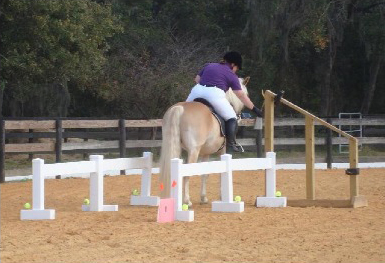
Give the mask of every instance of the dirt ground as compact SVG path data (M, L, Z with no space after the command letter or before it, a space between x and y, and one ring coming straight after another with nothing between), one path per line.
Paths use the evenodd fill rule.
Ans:
M1 262L153 262L219 262L223 261L236 262L385 262L385 169L361 169L360 184L360 193L368 198L369 207L352 209L348 207L349 191L349 178L342 170L316 171L316 201L305 201L305 171L277 171L277 187L288 200L288 208L256 208L254 204L256 197L264 194L264 172L234 172L234 195L240 195L245 202L245 211L241 213L211 213L211 204L199 205L199 177L192 178L190 185L195 214L195 222L177 222L160 224L156 222L157 207L134 207L129 205L130 194L133 189L140 189L140 175L105 177L105 204L119 204L119 212L81 212L81 204L88 195L89 179L77 179L46 180L46 208L56 209L56 219L49 221L20 221L20 210L25 202L31 202L32 181L1 184ZM218 199L219 175L215 174L209 177L208 195L211 201ZM153 190L156 194L158 176L154 175Z

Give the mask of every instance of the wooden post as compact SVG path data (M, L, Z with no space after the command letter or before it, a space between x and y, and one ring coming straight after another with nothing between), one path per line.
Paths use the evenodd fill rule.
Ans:
M262 150L262 118L256 118L255 121L254 129L256 130L256 140L257 152L257 156L258 158L262 158L263 157Z
M332 134L332 130L328 129L327 128L326 141L326 158L327 168L330 169L332 168ZM327 121L328 123L332 124L331 119L332 118L328 118Z
M84 152L83 155L83 159L85 160L89 159L89 154L88 152ZM86 142L90 139L87 138L83 138L83 141ZM88 133L89 131L89 129L87 128L85 128L85 132ZM66 137L64 141L65 143L66 141Z
M305 132L306 154L306 195L307 199L311 200L315 200L315 170L314 165L315 157L314 134L314 122L313 118L307 115L305 117Z
M56 163L60 163L62 160L62 140L63 136L62 131L62 120L60 119L56 119L55 123L56 133L55 153L56 155ZM61 175L56 175L55 179L61 179Z
M368 206L368 204L367 199L363 196L359 196L359 191L358 172L349 175L350 177L350 193L351 203L353 207L354 208L359 207L363 207ZM349 153L350 169L358 169L358 146L357 139L353 138L349 139Z
M350 139L349 142L349 156L350 168L358 168L358 148L357 141L354 139ZM350 196L352 197L357 196L359 195L358 182L358 175L350 175Z
M359 172L358 167L358 150L357 139L351 135L339 129L331 124L290 102L285 99L281 99L280 102L302 114L305 115L305 125L306 129L305 133L306 147L306 183L307 191L306 189L307 199L315 200L315 172L314 165L315 157L314 134L314 121L320 122L320 124L341 135L348 139L350 148L349 152L350 162L350 168L345 172L350 176L350 187L351 203L354 208L357 207L368 206L365 196L359 196L358 177ZM264 93L265 103L265 151L273 151L274 131L274 100L275 94L268 90ZM330 155L330 165L331 163L331 153Z
M34 154L32 153L30 153L28 159L28 161L32 161L34 157ZM34 138L32 137L28 138L28 142L30 143L33 143L34 142ZM30 135L31 133L33 137L33 135L33 129L29 129L28 131Z
M271 91L267 91L264 93L265 105L265 110L264 114L265 122L265 153L274 151L274 97L275 97L274 93L270 92Z
M5 181L5 120L1 119L0 122L0 183L4 183Z
M119 142L120 158L125 158L126 154L126 135L125 120L123 119L119 119L119 132L120 136L119 138ZM125 175L125 170L121 170L120 173L121 175Z

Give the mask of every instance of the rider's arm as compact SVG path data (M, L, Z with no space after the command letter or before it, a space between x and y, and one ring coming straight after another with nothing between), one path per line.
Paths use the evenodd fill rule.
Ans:
M233 90L233 91L236 95L247 108L251 110L255 107L254 106L253 102L251 102L251 101L247 95L243 90Z
M195 80L195 81L198 85L200 81L200 76L198 75L196 75Z

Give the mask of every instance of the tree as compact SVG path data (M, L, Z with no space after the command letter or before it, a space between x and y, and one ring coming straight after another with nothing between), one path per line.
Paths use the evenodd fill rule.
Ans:
M1 37L0 43L1 61L1 76L4 96L6 104L6 111L2 114L13 116L65 116L70 101L70 93L67 86L71 82L85 83L90 81L106 62L105 53L109 48L106 40L121 29L116 19L112 14L110 6L103 6L88 0L61 1L57 0L49 1L40 0L34 1L25 1L21 0L9 1L1 1L0 31Z
M359 24L362 40L365 44L365 51L367 59L369 63L368 82L364 90L364 98L361 107L361 112L364 114L368 114L373 100L376 89L377 78L378 78L380 68L385 57L385 2L369 1L362 1L354 7L354 11L359 20Z

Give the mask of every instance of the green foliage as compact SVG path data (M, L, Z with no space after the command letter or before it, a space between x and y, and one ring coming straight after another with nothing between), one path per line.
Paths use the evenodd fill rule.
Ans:
M110 6L102 6L94 2L81 0L67 1L46 1L42 0L32 1L14 0L16 1L1 1L1 42L0 47L2 68L1 73L2 80L7 80L6 95L15 102L34 104L33 100L43 95L43 87L53 88L55 85L66 86L69 81L89 82L101 68L106 61L105 53L109 47L106 40L121 29L112 13ZM48 100L51 98L44 98L39 102L45 104L44 99ZM27 107L27 111L33 109ZM49 112L40 112L46 114Z
M263 103L262 90L286 90L286 96L295 103L317 114L321 113L325 101L329 101L328 112L335 114L341 111L359 111L370 77L373 83L372 65L376 62L383 64L385 51L385 35L384 4L374 0L355 1L351 0L315 0L311 1L295 0L225 0L221 1L207 0L61 0L43 1L5 0L0 3L0 46L1 78L0 87L3 92L3 116L121 116L132 118L160 118L170 105L184 100L194 84L193 80L196 74L205 63L219 60L226 50L238 50L243 54L245 65L239 76L252 76L248 86L251 99L259 106ZM371 108L371 113L384 113L384 91L377 87ZM374 81L378 87L385 85L384 70L380 70ZM279 113L292 113L281 108Z

